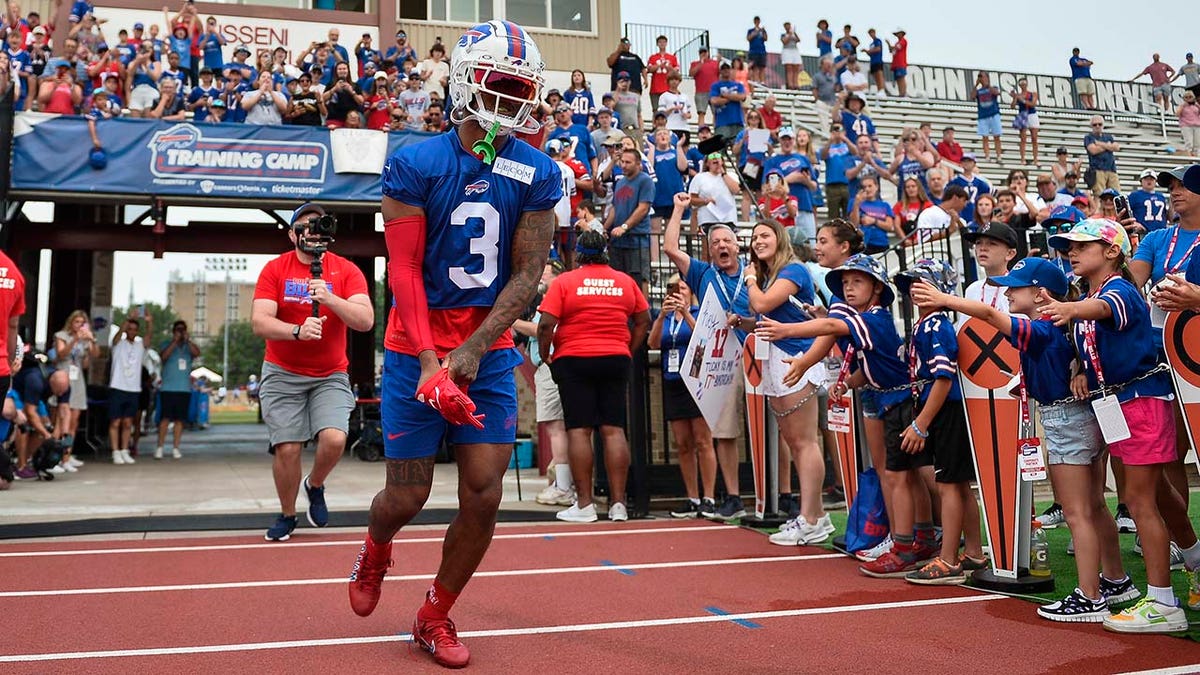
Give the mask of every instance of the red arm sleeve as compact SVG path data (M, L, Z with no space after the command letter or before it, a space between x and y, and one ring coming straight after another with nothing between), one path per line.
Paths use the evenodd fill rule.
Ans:
M388 271L398 319L409 341L417 351L434 350L434 344L430 327L427 297L424 288L422 271L426 236L426 218L422 215L396 218L385 223L385 240L388 253Z

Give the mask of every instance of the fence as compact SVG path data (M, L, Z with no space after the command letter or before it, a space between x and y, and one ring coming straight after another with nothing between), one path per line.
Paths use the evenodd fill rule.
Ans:
M625 36L630 40L632 52L639 55L645 60L658 51L656 40L659 35L666 35L668 42L668 50L675 55L685 76L689 64L698 59L699 48L709 48L709 32L704 29L632 23L625 23Z

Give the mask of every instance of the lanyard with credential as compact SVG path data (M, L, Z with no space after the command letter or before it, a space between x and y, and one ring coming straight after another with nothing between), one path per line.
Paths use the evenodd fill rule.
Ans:
M1164 274L1177 274L1186 264L1192 254L1200 244L1200 234L1198 234L1186 251L1175 265L1170 265L1170 261L1173 256L1181 227L1176 225L1168 246L1163 264Z
M1084 340L1084 346L1089 360L1096 373L1098 385L1102 391L1105 387L1104 378L1096 344L1096 321L1081 321L1081 329ZM1089 298L1100 295L1106 285L1113 279L1120 275L1114 274L1104 280L1098 287L1095 292L1089 294Z
M685 320L677 319L673 311L670 321L670 325L669 332L671 340L671 348L673 349L678 347L677 342L677 336Z
M739 273L732 297L729 294L728 290L723 282L718 278L714 280L717 287L720 291L725 300L724 307L727 312L734 313L733 305L736 298L740 293L744 281L744 277L740 263L739 265ZM724 273L714 268L715 274L722 275Z
M855 347L849 346L845 349L845 353L836 383L835 390L840 390L842 386L848 378L853 360L855 355Z

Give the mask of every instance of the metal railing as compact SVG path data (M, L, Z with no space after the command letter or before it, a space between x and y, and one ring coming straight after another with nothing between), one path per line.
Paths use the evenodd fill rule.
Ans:
M698 52L701 47L709 48L709 33L706 29L633 23L624 23L624 34L631 42L631 51L646 60L658 51L656 40L659 35L665 35L668 40L668 50L675 55L685 76L690 63L698 59Z

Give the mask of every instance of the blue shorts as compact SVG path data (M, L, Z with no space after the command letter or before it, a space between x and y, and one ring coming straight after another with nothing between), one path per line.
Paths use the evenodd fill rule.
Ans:
M862 411L863 417L869 419L882 419L882 414L879 403L878 393L874 391L860 390L859 395L859 401Z
M484 430L470 426L451 426L437 411L415 399L414 394L420 374L419 360L415 357L388 350L385 354L381 391L381 406L385 454L387 459L414 459L436 455L444 437L450 444L511 444L515 442L518 410L514 368L523 361L515 349L500 349L487 352L482 360L475 381L469 386L468 394L477 407L476 414L484 414Z
M906 77L907 73L907 68L893 68L892 71L894 78L899 78Z
M987 118L979 119L977 123L977 132L980 137L999 136L1002 134L1002 125L1001 116L998 114Z

